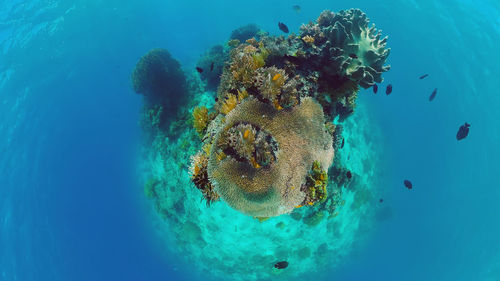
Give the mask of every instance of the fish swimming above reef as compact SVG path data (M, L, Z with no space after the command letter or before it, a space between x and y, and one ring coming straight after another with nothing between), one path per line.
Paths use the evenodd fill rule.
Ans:
M340 149L341 148L342 149L343 148L345 143L345 139L343 137L342 141Z
M437 92L437 88L435 88L429 97L429 101L432 101L436 96Z
M350 57L354 59L358 59L358 56L356 54L352 53L350 53L349 56Z
M302 8L298 5L293 5L292 8L295 12L300 13L301 9Z
M421 80L427 77L428 75L429 74L425 74L419 77L420 81Z
M279 29L284 32L287 33L289 33L289 29L288 28L284 23L280 22L278 24Z
M382 198L380 198L379 201L379 203L383 203L384 199Z
M214 67L214 62L212 62L210 66L210 71L213 71Z
M347 171L346 173L346 177L349 179L353 178L352 177L352 175L351 171Z
M388 95L392 93L392 84L389 84L386 88L386 95Z
M408 180L404 180L404 184L407 189L412 189L412 183Z
M469 125L466 121L465 124L460 126L458 131L456 137L457 140L461 140L467 137L468 136L470 124Z
M278 262L274 264L274 268L279 269L284 269L288 267L289 263L286 261L281 261L279 262Z
M196 69L198 73L202 73L203 71L203 69L199 67L196 67Z
M376 94L378 90L378 88L377 84L374 84L373 86L373 90L374 94Z

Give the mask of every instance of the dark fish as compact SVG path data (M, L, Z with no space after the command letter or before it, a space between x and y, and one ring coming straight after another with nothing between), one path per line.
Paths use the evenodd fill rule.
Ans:
M298 14L301 10L301 7L298 5L293 5L292 7L294 11L296 11Z
M213 71L214 66L214 62L212 62L210 66L210 71Z
M348 179L351 179L352 177L352 173L349 171L347 171L346 175Z
M386 95L388 95L392 93L392 84L389 84L386 89Z
M374 94L376 94L378 90L378 85L376 84L373 85L373 90Z
M429 97L429 101L432 101L435 97L437 93L437 88L435 88L432 93Z
M358 56L356 54L352 53L348 55L350 56L349 57L353 58L354 59L358 59Z
M379 201L381 203L383 203L384 199L382 198L380 198Z
M275 268L280 269L284 269L288 267L289 263L286 261L281 261L274 264L274 266Z
M343 148L345 143L345 139L343 137L342 141L340 149L341 148L342 149Z
M203 69L199 67L196 67L196 69L198 73L202 73L203 71Z
M469 125L466 121L465 124L460 126L458 131L456 137L457 140L461 140L467 137L468 136L470 124Z
M283 23L279 22L278 25L279 29L284 32L287 33L289 33L289 30L287 26Z
M404 180L404 184L407 189L412 189L412 183L408 180Z
M427 77L428 75L429 74L425 74L421 76L420 75L419 79L423 79Z

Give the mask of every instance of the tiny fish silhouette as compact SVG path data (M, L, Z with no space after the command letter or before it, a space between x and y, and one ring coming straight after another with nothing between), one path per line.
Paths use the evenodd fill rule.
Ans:
M289 263L286 261L281 261L274 264L274 266L275 268L280 269L286 269L284 268L288 267Z
M347 171L346 175L348 179L351 179L352 178L352 174L351 171Z
M435 88L432 93L429 97L429 101L432 101L436 96L437 92L437 88Z
M279 29L284 32L287 33L289 33L289 29L288 28L284 23L280 22L278 24Z
M456 137L457 140L461 140L467 137L468 136L470 124L469 125L466 121L465 124L460 126L458 131Z
M381 203L383 203L384 199L382 198L380 198L379 201Z
M294 11L297 11L295 12L300 13L301 9L302 8L298 5L293 5L292 7Z
M202 73L203 71L203 69L199 67L196 67L196 69L198 73Z
M342 141L340 149L341 148L342 149L343 148L345 143L345 139L343 137Z
M212 62L210 66L210 71L213 71L214 66L214 62Z
M407 189L412 189L412 183L408 180L404 180L404 184Z
M350 56L349 57L353 58L354 59L358 59L358 56L356 54L352 53L348 55Z
M392 84L389 84L386 89L386 95L388 95L392 93Z
M378 90L378 85L376 84L373 85L373 90L374 94L376 94Z
M429 74L425 74L421 76L420 75L419 79L423 79L427 77L428 75Z

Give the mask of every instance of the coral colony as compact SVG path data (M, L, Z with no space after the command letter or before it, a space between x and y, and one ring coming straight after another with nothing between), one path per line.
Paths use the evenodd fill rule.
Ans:
M227 42L213 47L203 54L191 71L183 71L179 63L164 49L154 49L141 58L132 74L133 90L145 97L140 123L145 134L144 155L145 194L151 199L157 212L167 223L166 235L172 235L176 242L176 251L197 264L202 271L235 280L278 280L273 270L284 272L280 280L288 280L289 274L304 274L317 267L341 260L357 235L364 218L373 213L371 202L375 201L372 192L376 189L377 169L376 131L361 109L354 117L357 93L362 88L376 87L382 80L382 73L390 69L385 63L389 53L385 39L373 26L369 27L366 15L357 9L337 12L323 11L316 22L301 26L299 34L291 32L284 36L272 36L252 24L235 29ZM240 237L253 237L242 244Z
M248 39L231 50L229 60L223 71L217 93L217 102L213 108L197 107L193 113L195 126L203 141L202 150L192 157L191 173L193 182L202 192L208 203L221 198L235 209L255 217L271 217L291 212L295 208L312 205L327 199L327 172L333 161L338 135L336 126L332 122L338 116L341 121L353 113L359 87L367 88L382 81L382 73L388 70L389 66L383 66L390 51L385 48L386 42L374 27L368 27L368 19L359 9L336 13L324 11L315 23L303 25L298 36L280 37L262 36L259 42L255 38Z

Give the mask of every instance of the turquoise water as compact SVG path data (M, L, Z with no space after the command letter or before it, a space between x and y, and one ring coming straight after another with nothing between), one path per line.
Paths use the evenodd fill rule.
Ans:
M491 1L388 1L381 3L365 1L257 1L249 2L155 1L143 2L103 1L1 1L0 10L0 280L138 280L257 279L264 278L292 280L304 275L329 280L500 280L500 228L496 207L500 198L497 179L500 133L498 127L500 99L497 94L499 27L500 5ZM189 182L187 171L178 165L189 157L190 151L177 148L178 140L173 140L166 155L172 157L171 182L182 183L172 193L184 192L194 199L183 204L184 212L173 211L174 220L163 220L143 193L144 176L150 173L151 155L143 146L141 129L138 123L142 101L131 89L130 74L139 58L151 48L167 48L188 73L192 71L200 55L212 46L226 40L233 29L248 23L255 23L272 34L279 35L277 21L285 22L292 32L297 32L300 24L315 20L323 9L337 10L360 7L389 39L391 71L386 72L377 96L370 89L359 92L359 109L349 121L351 131L343 157L349 157L353 171L360 171L364 184L373 191L373 199L355 211L350 207L355 193L345 193L346 205L334 219L312 228L285 216L260 223L233 210L221 201L207 209ZM283 257L291 261L288 269L275 273L268 261ZM465 122L471 123L470 136L458 143L455 138L458 127ZM395 89L390 96L383 95L383 86L392 83ZM317 256L317 249L325 242L328 254ZM414 187L411 191L404 188L403 179L411 179ZM438 88L436 99L429 104L428 97L434 88ZM302 6L299 14L292 9L293 3ZM207 99L207 93L199 94L199 101ZM315 235L312 240L303 239L304 234ZM179 240L178 233L191 233ZM418 80L426 72L430 77ZM194 225L187 223L194 216Z

